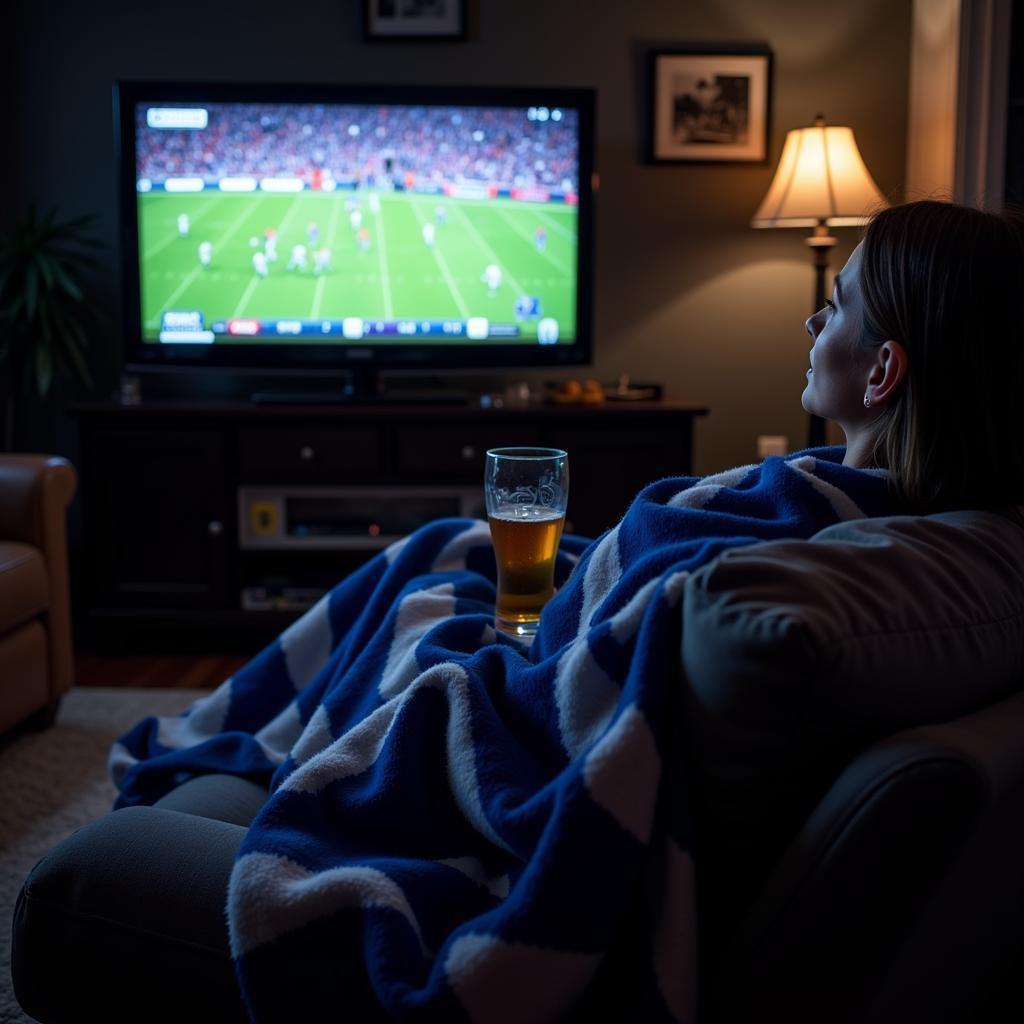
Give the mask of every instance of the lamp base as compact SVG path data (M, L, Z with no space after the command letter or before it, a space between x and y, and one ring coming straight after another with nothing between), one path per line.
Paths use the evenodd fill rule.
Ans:
M813 234L804 240L811 249L814 257L815 281L812 316L824 306L826 295L826 277L831 249L836 245L838 239L828 234L827 227L823 221L816 226ZM824 418L809 413L808 430L808 447L823 447L826 443L826 430Z

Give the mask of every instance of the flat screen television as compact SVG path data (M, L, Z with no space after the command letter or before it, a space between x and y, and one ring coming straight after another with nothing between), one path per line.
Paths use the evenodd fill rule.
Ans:
M120 177L126 365L134 369L209 369L365 376L379 371L563 366L591 360L594 91L587 89L118 82L114 99Z

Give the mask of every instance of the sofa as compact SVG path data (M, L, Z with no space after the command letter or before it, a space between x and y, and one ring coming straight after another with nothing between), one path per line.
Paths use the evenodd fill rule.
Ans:
M73 682L73 671L66 521L67 510L76 490L76 473L64 458L41 455L0 453L0 733L29 718L36 726L52 722L61 698Z
M1024 1018L1024 620L1024 521L1016 510L853 521L830 527L808 541L774 541L726 551L685 583L675 729L689 761L698 903L701 1022L986 1022ZM20 1005L44 1023L86 1019L245 1020L229 957L224 908L233 856L267 793L249 780L213 775L189 780L152 806L121 809L85 827L48 853L21 889L14 920L13 979ZM582 1009L578 1019L629 1020L629 992L604 992Z

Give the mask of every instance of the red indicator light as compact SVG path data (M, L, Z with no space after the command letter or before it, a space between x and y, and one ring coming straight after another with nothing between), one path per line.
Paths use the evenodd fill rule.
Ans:
M381 529L379 525L375 523L369 525L368 532L371 537L376 537L380 535Z
M259 334L260 330L260 324L258 320L248 319L233 319L228 321L228 333L232 335L242 335L251 336Z

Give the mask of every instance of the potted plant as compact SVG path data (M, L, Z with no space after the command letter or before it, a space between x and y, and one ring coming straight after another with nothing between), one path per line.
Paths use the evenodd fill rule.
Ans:
M101 244L90 235L91 215L60 222L54 209L40 217L31 205L23 218L0 234L0 404L3 410L2 430L3 450L12 448L16 405L19 396L48 396L56 377L76 378L91 388L92 380L86 359L90 330L97 322L96 313L86 301L82 283L89 269L97 263L90 251Z

